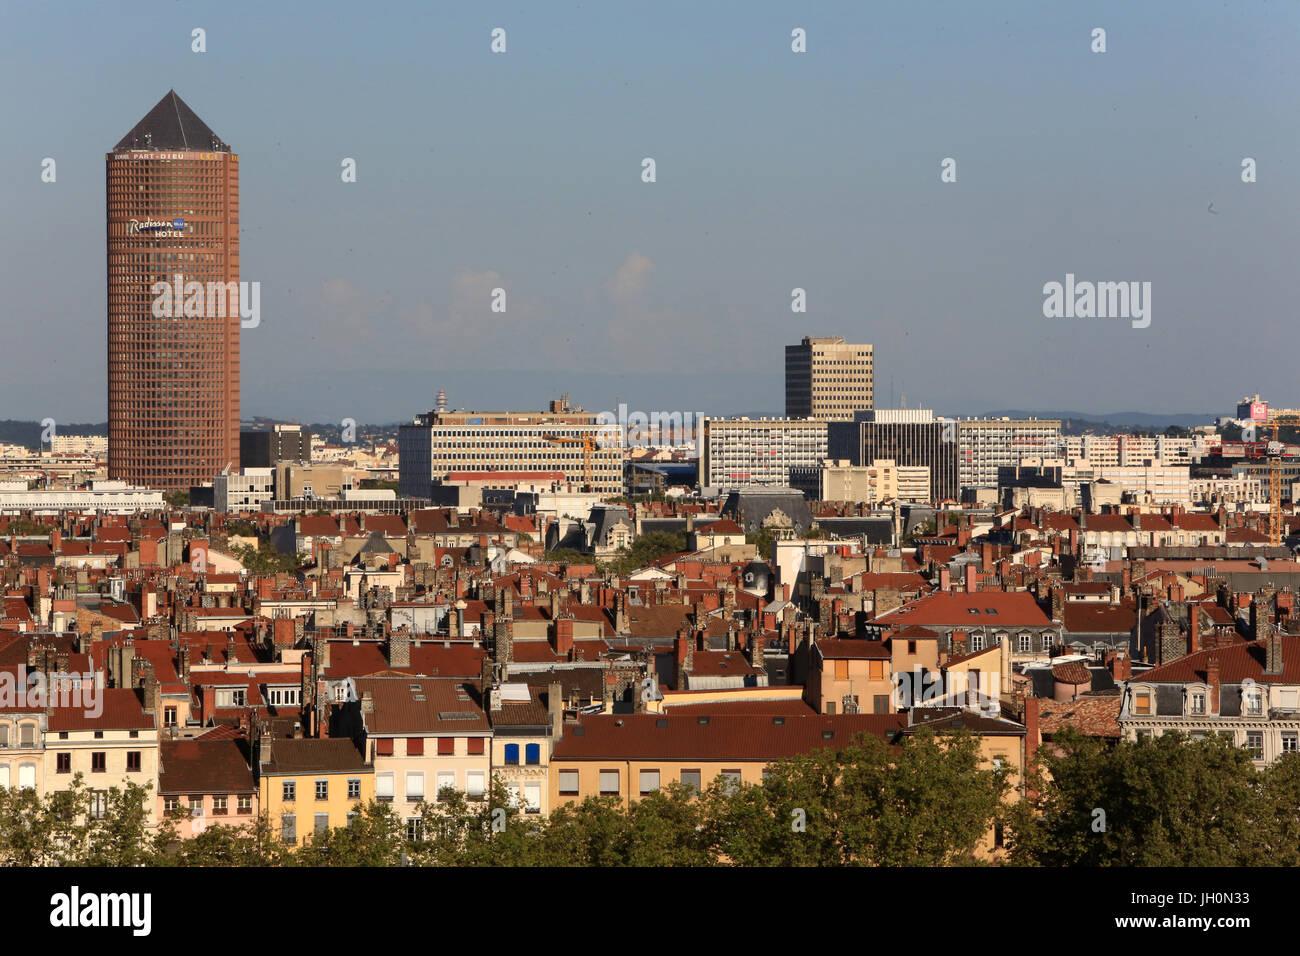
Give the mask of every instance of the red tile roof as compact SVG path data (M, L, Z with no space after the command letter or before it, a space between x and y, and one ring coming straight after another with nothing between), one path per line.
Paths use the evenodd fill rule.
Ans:
M865 733L889 739L906 727L906 715L848 715L762 716L721 714L720 715L595 715L584 718L578 728L567 726L550 762L553 770L566 761L636 759L686 760L715 763L721 761L772 761L828 747L843 749L858 735Z

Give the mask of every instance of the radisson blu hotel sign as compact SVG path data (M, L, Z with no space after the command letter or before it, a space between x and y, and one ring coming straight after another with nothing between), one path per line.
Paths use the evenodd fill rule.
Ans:
M154 238L174 238L183 236L186 224L184 218L175 218L169 222L147 219L143 221L132 219L128 221L126 235L132 235L145 234Z

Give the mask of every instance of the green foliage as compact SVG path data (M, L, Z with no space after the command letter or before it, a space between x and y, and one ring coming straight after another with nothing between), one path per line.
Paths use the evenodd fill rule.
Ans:
M270 574L295 571L309 562L309 556L302 552L290 555L282 554L275 550L268 541L262 541L257 548L247 545L234 545L229 548L230 554L237 558L249 572L259 574Z
M571 548L558 548L545 553L542 560L548 562L568 564L594 564L593 556Z
M161 858L159 835L147 827L149 788L129 783L126 789L108 788L102 815L92 815L92 793L84 784L82 774L76 774L68 788L38 797L34 789L13 787L0 789L0 864L11 866L135 866L153 864Z
M1041 817L1023 811L1012 825L1012 861L1055 866L1237 866L1295 864L1300 823L1300 767L1295 759L1283 759L1263 773L1256 770L1247 752L1214 735L1195 742L1175 732L1136 742L1122 741L1110 750L1069 730L1056 738L1060 752L1040 751L1049 783L1039 782L1040 796L1032 807Z
M635 539L629 549L620 552L618 556L608 561L602 562L598 565L598 573L624 575L629 574L664 557L685 551L688 545L685 533L651 532Z
M13 518L8 521L4 529L6 534L21 536L47 536L55 530L53 526L44 524L25 518Z
M163 497L166 504L174 508L179 508L188 507L190 503L190 492L187 490L177 490L164 493Z

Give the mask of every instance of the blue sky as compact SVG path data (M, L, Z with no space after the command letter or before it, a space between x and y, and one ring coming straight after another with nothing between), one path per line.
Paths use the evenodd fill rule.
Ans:
M877 405L929 405L949 415L1003 408L1224 412L1246 391L1299 406L1295 375L1300 140L1296 112L1299 5L1292 3L435 3L177 3L7 3L0 38L0 206L5 212L0 271L9 311L3 322L0 418L105 419L104 153L173 88L241 157L242 279L261 282L262 326L243 332L243 413L309 420L396 421L428 408L441 385L456 408L536 408L563 389L586 408L782 413L784 345L814 333L876 344ZM1070 273L1082 280L1152 282L1152 326L1138 331L1122 320L1044 319L1042 286ZM807 289L808 313L790 312L791 288ZM507 313L490 312L490 289L507 289ZM939 182L942 158L957 159L957 183ZM1241 183L1241 159L1257 159L1258 183ZM492 28L507 30L507 54L489 51ZM1092 28L1107 29L1107 53L1090 52ZM808 53L790 52L792 28L806 29ZM658 182L641 183L641 159L656 159ZM358 182L341 182L342 158L357 159ZM39 180L45 156L57 159L57 183ZM190 52L192 28L206 30L207 53Z

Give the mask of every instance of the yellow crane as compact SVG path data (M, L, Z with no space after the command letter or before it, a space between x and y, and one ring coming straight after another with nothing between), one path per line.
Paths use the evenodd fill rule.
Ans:
M596 446L596 439L590 435L584 435L580 437L568 437L549 434L543 436L544 440L555 444L566 445L581 445L583 450L583 465L582 472L584 492L589 492L593 490L592 479L592 454Z
M1282 496L1281 465L1284 448L1279 449L1275 454L1270 446L1267 453L1268 463L1268 477L1270 508L1269 519L1269 545L1276 547L1282 544L1282 513L1281 506ZM1280 415L1263 423L1263 427L1271 430L1271 445L1279 442L1279 427L1284 426L1300 427L1300 416L1288 415Z

